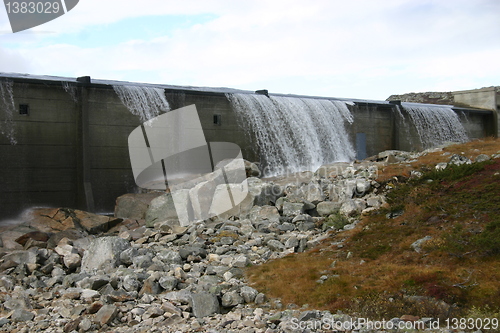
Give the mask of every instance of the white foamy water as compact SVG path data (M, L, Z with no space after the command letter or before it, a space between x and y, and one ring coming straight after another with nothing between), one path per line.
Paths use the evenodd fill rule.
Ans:
M130 112L140 118L141 122L144 122L157 116L162 112L166 112L170 110L169 104L165 96L163 88L157 88L149 86L127 85L113 85L113 87L120 99Z
M424 149L440 145L446 142L465 142L469 140L467 133L458 116L451 107L440 106L413 105L410 103L402 103L403 110L406 110L416 128Z
M13 81L9 80L0 80L0 109L3 112L0 112L0 133L4 136L9 140L10 144L14 145L18 142L15 137L15 128L13 120L13 115L15 111L15 105L13 95Z
M353 118L345 102L307 98L267 96L255 94L226 94L234 109L242 126L246 129L250 137L255 139L258 146L263 170L265 176L272 176L308 170L315 170L324 164L340 161L350 161L354 159L355 152L345 127L346 122L352 123Z

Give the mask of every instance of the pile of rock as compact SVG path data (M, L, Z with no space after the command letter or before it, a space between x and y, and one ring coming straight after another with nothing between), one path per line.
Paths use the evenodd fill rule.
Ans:
M349 229L355 225L360 214L379 207L385 202L383 195L378 193L379 185L375 180L378 168L376 163L338 163L321 167L317 172L307 172L274 179L247 178L248 197L231 213L183 226L179 225L171 193L158 192L154 193L128 194L118 198L114 218L71 209L34 209L23 217L25 222L0 234L0 298L2 302L0 331L94 332L112 328L117 332L187 332L213 329L217 331L269 332L288 331L292 318L310 319L319 317L318 311L312 318L301 317L303 312L298 310L276 314L281 305L278 300L272 300L245 283L244 268L295 252L302 252L319 244L333 228L326 221L331 215L343 215L349 223L342 228Z

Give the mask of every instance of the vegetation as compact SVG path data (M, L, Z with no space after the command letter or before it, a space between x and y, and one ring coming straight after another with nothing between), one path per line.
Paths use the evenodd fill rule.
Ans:
M381 172L379 182L391 189L387 194L388 206L363 217L355 229L332 234L330 238L317 248L306 253L296 254L247 269L247 275L253 286L271 296L281 298L283 303L291 303L336 311L341 310L353 314L376 319L398 317L404 314L441 318L473 315L477 317L500 314L500 209L500 159L460 166L451 166L441 171L435 171L435 164L447 160L454 152L474 157L482 153L491 154L500 151L500 141L491 139L451 146L444 151L451 153L443 157L443 152L428 154L404 169L402 164L391 166ZM427 236L432 238L422 243L420 253L410 246L416 241ZM424 175L419 178L409 178L411 170L420 170ZM329 276L323 283L317 283L321 275ZM335 216L329 223L340 224ZM337 246L343 240L343 246Z

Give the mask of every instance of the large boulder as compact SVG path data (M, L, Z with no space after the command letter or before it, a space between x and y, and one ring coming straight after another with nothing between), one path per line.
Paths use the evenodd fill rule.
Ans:
M152 200L156 198L163 193L157 192L152 192L150 193L136 193L138 194L131 193L123 195L117 198L115 208L114 216L118 218L143 219L145 218L147 210Z
M201 292L199 293L195 293L191 294L191 305L193 314L196 318L200 318L216 314L220 312L220 305L217 297L213 294L206 292Z
M117 267L120 263L120 254L130 247L130 243L122 238L113 236L111 237L103 237L93 240L83 255L81 269L82 272L92 272L96 270L104 269L104 270Z
M248 186L246 182L239 184L221 184L216 187L209 213L210 216L217 216L222 219L228 218L231 216L238 216L246 214L249 212L253 205L254 198L248 190Z
M89 233L94 234L105 232L120 223L123 220L115 218L91 213L79 210L67 208L53 208L51 209L44 208L40 209L34 209L26 213L25 217L27 220L26 226L36 229L43 232L53 232L62 231L70 229L77 229L85 231Z
M146 224L147 227L153 227L155 223L160 222L167 220L173 219L177 219L177 214L176 209L172 195L170 193L166 193L152 200L145 214Z

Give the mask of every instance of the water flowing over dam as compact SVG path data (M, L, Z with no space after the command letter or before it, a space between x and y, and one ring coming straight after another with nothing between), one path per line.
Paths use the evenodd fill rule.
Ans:
M166 112L170 110L169 104L165 97L164 89L154 87L134 85L113 85L113 88L122 102L132 114L138 116L142 122L146 121L157 116L162 112Z
M148 120L170 111L195 104L205 140L210 143L229 142L239 147L244 159L259 163L264 175L270 176L306 170L315 171L320 165L340 161L350 162L393 149L411 151L423 149L449 141L460 141L498 135L498 113L493 105L468 107L468 101L500 101L495 89L482 89L470 92L460 92L459 106L440 105L280 94L224 88L192 87L94 79L88 76L75 78L9 73L0 73L0 210L0 219L16 216L25 209L33 206L68 207L109 214L114 209L116 198L126 193L141 191L135 182L130 159L128 139L133 130Z
M353 121L353 117L345 102L319 99L273 96L269 97L257 94L226 94L237 115L238 119L250 140L255 139L255 143L259 149L264 175L269 176L308 170L315 170L325 164L341 161L350 161L354 159L355 152L346 129L346 123L351 124Z
M402 103L402 106L409 116L418 133L420 139L424 148L429 148L440 145L447 142L464 142L470 139L457 114L451 107L441 106L426 106L409 103Z

